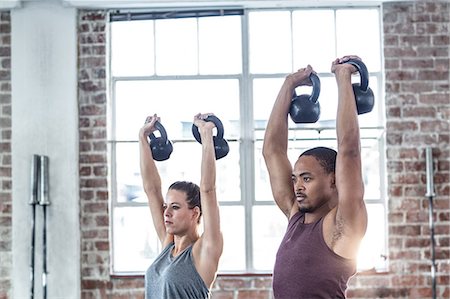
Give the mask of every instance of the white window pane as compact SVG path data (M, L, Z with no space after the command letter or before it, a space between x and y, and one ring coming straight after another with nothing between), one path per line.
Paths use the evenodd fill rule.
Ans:
M151 220L151 216L148 207L134 207L130 208L114 208L113 229L113 272L140 272L145 271L159 254L161 250L161 246Z
M158 97L161 91L154 90L150 87L154 84L144 81L120 81L115 84L115 127L114 138L117 140L137 140L139 130L145 122L146 116L151 115L154 113L159 113L158 109L153 109L153 104L159 101ZM162 115L162 121L164 121L164 115Z
M364 184L364 197L368 199L380 199L381 195L380 168L380 161L379 144L375 143L371 148L362 148L362 169Z
M264 144L260 141L255 143L255 186L254 195L256 201L274 201L271 188L268 171L264 159L262 155L262 144Z
M255 79L253 82L253 110L255 123L255 127L260 128L265 128L265 122L263 126L259 126L257 122L268 120L272 109L279 91L284 80L284 78L264 78L260 79Z
M338 57L351 54L355 54L361 57L370 72L377 72L381 70L380 49L380 30L379 9L344 9L336 11L337 47L337 51Z
M224 250L219 262L219 272L236 271L240 271L245 270L246 266L245 257L245 223L244 210L243 206L220 206L221 232L222 230L224 241Z
M233 142L228 141L230 149L228 155L216 161L217 176L216 179L216 190L219 201L241 201L241 191L240 168L239 141Z
M162 180L162 189L164 197L169 187L173 182L183 180L195 182L193 183L200 184L201 146L196 140L191 142L179 142L173 143L173 151L168 160L155 162ZM134 143L120 143L116 144L116 167L117 189L117 202L147 202L146 196L143 190L140 172L138 142ZM216 161L216 189L218 201L240 201L241 197L239 169L239 146L238 142L228 142L230 149L229 153L223 158Z
M327 77L323 76L319 76L320 78L320 83L321 87L319 97L318 99L320 107L320 117L317 123L319 127L335 127L335 122L337 113L338 97L337 85L334 76ZM311 94L312 90L310 86L306 93L307 94ZM329 62L331 66L331 59ZM301 94L298 91L297 94Z
M252 215L253 219L253 261L255 270L260 271L272 271L274 264L277 251L286 230L288 222L286 217L275 204L268 206L254 206Z
M284 78L265 78L261 79L255 79L253 85L253 91L254 105L253 105L255 124L255 128L265 128L266 123L262 122L262 120L268 120L275 101L284 79ZM319 98L320 112L320 117L318 122L314 124L302 125L295 124L289 117L290 127L324 127L335 126L335 122L337 107L337 89L334 77L325 77L320 77L321 87ZM296 88L296 94L299 95L312 93L312 86L301 86ZM264 132L258 132L257 137L262 137Z
M241 16L226 16L228 17L199 18L199 62L200 74L235 74L240 73L242 68L241 37Z
M288 153L288 157L292 166L297 161L301 153L308 149L321 146L336 149L336 140L334 139L328 140L330 139L318 139L320 138L314 139L315 138L308 139L304 139L296 138L293 140L289 141Z
M116 177L116 182L117 202L147 202L147 199L142 187L142 181L140 173L139 156L139 149L137 141L136 143L122 143L116 144L116 165L115 169Z
M180 180L185 180L200 184L201 168L201 146L197 141L191 142L177 142L173 143L173 152L168 160L157 162L157 166L161 175L164 195L171 183ZM228 142L230 149L229 153L224 157L216 161L216 185L217 199L220 201L240 201L241 197L239 167L239 146L238 142Z
M130 22L111 22L111 71L114 76L126 76L131 75L135 76L146 75L150 75L154 74L154 52L153 21L134 21Z
M331 68L331 62L335 57L336 53L335 46L335 35L334 10L302 10L293 12L293 36L294 70L304 67L309 64L318 72L329 72Z
M228 122L235 121L239 114L239 89L238 80L224 80L180 80L168 81L164 80L144 81L121 81L116 83L116 139L121 140L137 140L137 135L147 116L156 113L161 117L161 122L165 128L169 139L175 139L186 138L186 123L191 124L193 120L194 115L200 112L204 113L212 112L220 118L224 126L224 137L228 139L239 132ZM193 138L192 134L189 138Z
M385 258L387 254L386 251L386 241L385 212L383 204L366 204L368 215L368 227L364 238L360 246L358 257L358 269L361 270L375 269L380 270L385 270L386 264Z
M261 79L255 79L253 85L253 94L254 104L253 108L254 114L255 138L258 140L263 140L265 129L267 125L267 121L269 117L279 91L284 80L284 78L263 78ZM289 116L288 118L290 128L310 128L335 126L335 120L337 105L337 100L336 95L332 93L337 91L334 78L321 78L321 84L322 88L319 98L319 104L321 108L321 113L319 121L314 124L295 124ZM295 134L289 138L317 138L318 136L315 132L307 131L295 132L295 130L291 130L289 134ZM308 86L302 86L296 88L297 95L308 94L308 95L312 93L312 87Z
M249 36L250 58L250 73L266 73L291 72L292 68L292 54L291 29L290 12L286 11L272 11L268 12L253 12L249 13Z
M159 20L155 21L156 49L156 73L159 75L172 75L197 74L198 70L197 55L197 23L195 18L188 18L186 19L179 19Z

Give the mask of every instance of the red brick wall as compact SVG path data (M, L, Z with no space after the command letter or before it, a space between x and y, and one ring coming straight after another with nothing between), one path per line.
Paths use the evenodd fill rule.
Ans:
M389 206L389 253L390 267L388 273L372 274L359 274L350 281L349 298L431 298L430 259L430 241L428 221L428 201L425 196L426 184L424 151L426 146L433 146L433 160L436 173L434 207L437 271L437 298L450 298L450 244L450 177L449 144L450 136L449 55L450 23L450 3L432 3L400 2L385 4L383 8L385 65L386 73L387 162ZM79 42L79 66L80 172L81 280L82 298L143 298L143 278L111 278L109 274L109 228L106 143L106 104L107 94L106 65L106 13L99 11L80 11L78 24ZM8 12L1 12L0 17L0 240L0 298L10 298L12 265L11 240L12 189L11 172L11 101L10 78L10 21ZM270 277L233 276L229 277L219 277L214 287L213 298L271 298Z
M450 265L450 182L449 178L450 162L449 148L450 134L450 69L450 2L430 2L407 4L387 4L384 17L386 85L387 145L389 196L389 230L391 278L389 287L393 289L406 289L408 298L426 298L431 296L430 261L430 233L428 216L429 208L429 201L426 197L426 176L425 147L429 146L433 148L434 176L436 195L433 202L434 208L438 298L450 298Z
M9 298L12 293L11 287L12 265L12 180L11 155L11 25L9 12L0 12L0 298Z
M431 298L430 263L430 246L428 220L428 201L424 195L426 191L424 150L427 145L432 146L435 170L436 196L434 200L434 208L437 269L438 298L449 298L450 247L449 158L450 103L449 96L449 3L414 3L385 3L383 10L386 78L387 158L389 205L389 245L390 268L388 273L374 274L361 274L350 280L349 298ZM79 23L79 66L80 160L80 192L82 243L82 298L142 298L143 278L130 278L114 279L109 276L109 233L106 146L106 58L105 54L106 26L104 12L80 12ZM11 298L11 242L12 187L11 174L11 111L10 68L10 21L8 12L1 12L0 17L0 233L0 298ZM234 277L218 277L213 294L213 298L270 298L270 277Z
M132 289L138 287L143 287L142 279L120 279L116 280L110 277L109 218L108 212L109 206L108 202L107 137L106 120L107 116L106 41L107 36L106 27L107 15L103 12L84 11L79 13L78 22L79 61L78 82L79 114L79 155L80 197L81 255L81 298L108 298L114 290L114 298L120 298L121 289ZM132 298L132 291L123 292L123 298Z
M384 48L386 79L385 90L386 94L387 158L387 174L389 205L388 221L389 233L389 272L381 275L360 275L352 281L349 296L355 298L431 298L431 266L430 257L431 247L429 223L429 202L426 196L426 173L425 150L427 146L433 147L434 176L436 196L433 201L434 207L437 275L437 298L449 298L450 245L449 238L450 230L449 169L450 111L449 74L450 4L445 2L437 3L428 2L386 3L383 8L384 36Z
M389 249L391 277L389 288L398 290L405 289L408 298L424 298L431 297L430 260L431 246L428 214L429 210L429 201L426 197L426 174L425 149L428 145L433 148L434 176L436 195L433 202L434 208L438 298L450 298L450 263L450 182L449 178L450 154L449 146L450 136L450 69L450 3L445 2L437 3L430 2L405 5L388 4L384 17L386 85L387 143L389 198Z

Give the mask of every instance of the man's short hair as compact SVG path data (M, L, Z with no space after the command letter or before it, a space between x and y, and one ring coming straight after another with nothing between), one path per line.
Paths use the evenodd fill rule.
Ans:
M327 173L334 173L335 171L337 152L334 150L330 148L324 147L314 147L303 152L299 157L299 158L303 156L312 156L316 158Z

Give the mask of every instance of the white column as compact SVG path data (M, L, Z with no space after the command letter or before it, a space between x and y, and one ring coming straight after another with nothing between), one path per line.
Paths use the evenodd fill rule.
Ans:
M49 192L50 204L47 208L47 298L80 298L80 243L79 218L78 142L77 67L77 9L61 5L60 1L43 0L45 1L24 1L22 6L11 10L12 100L12 166L13 196L13 241L12 245L13 259L13 298L30 298L31 215L30 194L30 175L31 159L33 154L49 156ZM43 226L41 205L36 207L36 255L35 298L42 298L42 234Z

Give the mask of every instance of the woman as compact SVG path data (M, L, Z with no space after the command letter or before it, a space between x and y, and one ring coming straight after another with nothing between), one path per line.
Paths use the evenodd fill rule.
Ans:
M169 188L164 201L161 189L161 180L150 149L148 136L155 131L155 124L160 118L156 115L147 117L146 122L139 132L140 156L140 164L144 190L147 196L154 226L164 249L145 273L145 298L161 299L166 298L193 298L197 299L210 297L210 290L216 277L219 261L223 248L223 239L220 229L219 209L216 195L215 182L216 178L215 155L213 140L214 123L203 121L209 114L197 114L194 118L194 124L198 127L202 142L202 154L200 187L190 182L175 182ZM200 219L202 213L204 226L202 236L198 232Z

